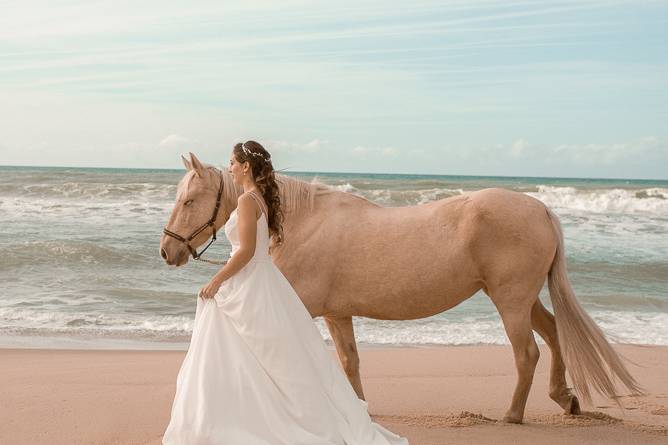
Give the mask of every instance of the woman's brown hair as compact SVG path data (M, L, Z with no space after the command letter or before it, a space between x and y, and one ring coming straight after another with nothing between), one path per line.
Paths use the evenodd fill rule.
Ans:
M268 207L268 213L267 217L269 230L270 235L273 241L273 247L282 243L283 239L283 232L282 228L283 216L281 205L278 185L275 178L275 172L271 160L271 156L267 150L259 143L255 141L249 141L242 143L238 143L234 146L233 153L238 162L249 162L252 175Z

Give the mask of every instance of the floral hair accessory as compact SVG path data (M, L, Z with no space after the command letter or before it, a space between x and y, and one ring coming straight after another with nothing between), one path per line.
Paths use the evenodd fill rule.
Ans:
M257 152L253 152L246 147L245 144L246 143L242 143L241 147L243 151L246 155L250 155L259 157L266 162L269 162L269 159L265 158L262 154Z

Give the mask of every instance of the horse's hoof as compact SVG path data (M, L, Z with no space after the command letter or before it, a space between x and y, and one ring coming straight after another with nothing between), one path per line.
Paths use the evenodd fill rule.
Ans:
M581 411L578 398L577 397L573 395L570 401L570 403L568 409L566 410L566 414L575 415L580 415Z
M503 422L513 424L520 424L522 423L522 419L523 418L506 415L503 419Z

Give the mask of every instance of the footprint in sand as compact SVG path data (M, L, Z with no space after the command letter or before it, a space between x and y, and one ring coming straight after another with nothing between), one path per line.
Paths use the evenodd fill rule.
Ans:
M654 415L667 416L668 414L668 407L662 406L660 406L650 410L650 413Z
M639 409L650 414L664 416L668 415L668 407L660 404L654 403L650 401L633 397L624 397L628 399L624 402L634 406L625 406L625 409L632 410ZM653 397L656 399L666 398L666 395L661 394Z

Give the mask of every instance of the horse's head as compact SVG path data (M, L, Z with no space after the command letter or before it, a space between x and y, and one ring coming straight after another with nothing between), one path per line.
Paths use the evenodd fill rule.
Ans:
M236 190L227 172L202 164L194 154L190 153L191 160L181 157L187 171L178 185L175 205L169 218L160 242L160 256L170 265L180 266L187 263L191 255L198 255L196 249L207 241L218 229L224 225L233 209L232 203L236 204L236 196L233 200L230 195L236 195Z

